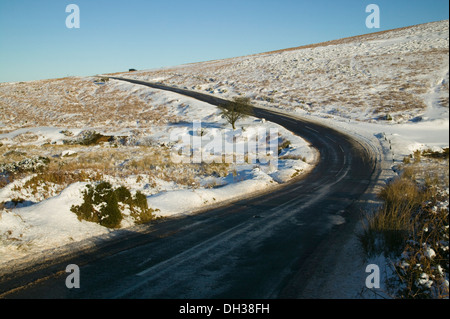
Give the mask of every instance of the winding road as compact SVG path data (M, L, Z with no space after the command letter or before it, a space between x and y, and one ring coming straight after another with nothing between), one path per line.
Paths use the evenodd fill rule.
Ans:
M35 265L0 279L0 297L9 298L158 298L162 299L233 298L298 298L308 280L312 276L325 255L332 256L353 234L359 219L358 204L361 197L377 179L380 169L374 152L364 143L326 126L262 108L254 108L254 115L279 124L310 142L320 152L320 161L308 175L294 180L272 192L245 199L200 213L172 218L142 227L137 230L130 229L123 237L99 245L94 249ZM127 79L113 78L182 94L216 105L223 105L226 101L213 96L153 83ZM67 264L76 264L80 267L81 287L77 289L68 289L65 285Z

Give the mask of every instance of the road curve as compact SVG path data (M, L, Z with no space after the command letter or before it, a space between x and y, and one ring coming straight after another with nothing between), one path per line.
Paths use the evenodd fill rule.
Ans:
M136 231L132 229L121 239L98 245L95 249L31 266L18 273L3 276L0 280L0 297L9 298L158 298L163 299L196 298L297 298L302 295L302 289L313 274L323 255L337 251L353 233L360 216L356 208L359 199L380 174L376 157L367 145L329 127L265 109L255 108L254 115L279 124L309 141L320 152L320 161L307 176L289 183L271 193L242 200L198 214L177 217L143 227ZM222 105L227 101L213 96L141 81L122 79L133 83L176 92L216 105ZM64 271L67 264L76 264L80 267L81 285L80 289L67 289L64 283L68 274Z

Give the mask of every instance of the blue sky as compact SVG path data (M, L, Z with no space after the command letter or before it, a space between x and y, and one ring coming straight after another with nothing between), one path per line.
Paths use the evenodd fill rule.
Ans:
M0 0L0 82L24 81L69 76L81 76L112 72L125 71L130 68L147 69L239 56L297 46L428 22L448 19L449 0L305 0L175 0L171 1L135 0ZM379 29L366 29L365 21L369 13L365 12L366 5L376 3L380 9L381 24ZM80 7L80 29L67 29L65 22L69 13L65 12L66 6L72 3Z

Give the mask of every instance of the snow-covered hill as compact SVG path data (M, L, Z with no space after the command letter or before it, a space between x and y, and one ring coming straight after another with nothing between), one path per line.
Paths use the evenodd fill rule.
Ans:
M22 257L31 256L48 248L58 247L92 237L109 235L115 231L91 222L78 220L71 207L83 203L83 192L88 184L105 181L116 187L125 186L134 194L139 191L147 197L149 206L157 217L193 212L198 209L265 190L308 172L317 160L316 151L304 140L278 125L252 117L241 119L236 124L236 130L223 118L218 107L172 93L114 80L98 82L96 77L80 77L22 83L8 83L0 85L0 183L0 264ZM120 228L133 227L137 221L124 208ZM202 162L192 160L196 154L201 154Z
M183 87L225 97L230 97L242 94L251 97L256 104L284 110L302 116L307 116L354 129L385 135L395 144L398 155L407 155L419 148L448 147L449 106L449 20L431 23L284 50L243 57L192 64L155 70L122 73L121 76Z
M216 107L182 96L113 80L104 83L96 81L97 77L73 77L53 80L0 84L0 183L0 264L66 244L97 236L109 236L115 232L97 224L78 220L70 208L82 200L81 192L87 184L104 179L114 185L125 185L134 193L139 191L146 195L150 206L162 216L177 214L270 187L306 172L314 165L317 155L306 141L277 125L249 117L238 122L235 141L246 142L261 131L267 132L276 128L278 145L285 143L276 166L265 163L214 163L209 165L175 164L167 161L179 140L195 134L213 139L228 132L230 128ZM296 48L243 57L198 63L154 70L120 73L120 76L178 86L227 98L247 96L256 104L325 123L373 143L393 165L418 149L441 150L449 145L449 31L449 20ZM39 158L45 158L46 171L21 170L11 174L6 170L21 165L39 163ZM102 143L82 145L79 140L97 132L104 138ZM134 226L133 218L123 218L122 227ZM193 121L202 123L201 129L194 132ZM175 141L172 134L177 131L182 132ZM276 156L268 145L266 154ZM205 152L208 143L199 146Z

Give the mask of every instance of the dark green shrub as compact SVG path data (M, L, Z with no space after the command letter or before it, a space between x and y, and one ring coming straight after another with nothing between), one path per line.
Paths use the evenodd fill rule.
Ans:
M120 226L120 223L123 218L120 210L118 206L118 202L116 194L112 187L110 183L106 182L102 182L97 185L96 192L94 195L94 203L101 206L100 211L100 219L99 221L100 225L110 228L116 228Z
M129 190L124 186L121 186L115 190L116 195L119 202L122 202L127 204L131 204L132 202L132 196Z
M131 216L135 219L136 223L140 224L148 222L154 218L153 212L154 210L148 207L147 197L139 191L137 191L135 197L132 202L132 205L130 206L131 212L132 210Z
M114 190L111 184L107 182L101 182L94 187L89 184L83 194L83 203L78 206L72 206L71 211L75 213L79 220L85 220L98 223L103 226L110 228L118 228L123 218L119 203L128 206L132 216L137 224L147 223L154 218L153 212L154 210L148 207L147 199L145 195L138 191L133 198L130 192L124 185Z
M95 186L95 188L90 185L87 186L87 190L83 191L83 196L84 202L79 206L72 205L71 211L75 213L79 220L85 220L98 223L103 226L110 228L116 228L120 227L120 222L122 221L123 217L119 208L117 197L110 183L106 182L101 182Z
M87 185L87 189L83 192L83 200L84 200L82 204L78 206L73 205L71 208L71 211L74 212L77 216L79 220L84 220L98 223L98 215L97 213L93 207L93 198L94 190L92 186L91 185Z

